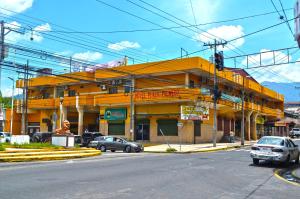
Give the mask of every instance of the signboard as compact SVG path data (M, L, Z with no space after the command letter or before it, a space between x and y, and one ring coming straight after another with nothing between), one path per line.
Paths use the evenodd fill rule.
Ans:
M203 106L181 106L181 120L209 120L209 107Z
M174 90L166 91L159 90L157 91L153 91L139 92L135 92L134 98L138 100L152 99L167 98L172 98L181 96L178 94L180 94L178 90Z
M104 119L107 120L125 120L127 117L127 109L125 108L110 108L105 110Z

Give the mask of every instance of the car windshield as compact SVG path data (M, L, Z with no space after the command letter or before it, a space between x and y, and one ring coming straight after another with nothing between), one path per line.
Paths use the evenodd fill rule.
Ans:
M9 133L3 133L8 137L10 137L12 135Z
M293 128L294 131L299 131L299 128Z
M267 137L263 137L265 138L261 138L258 142L258 144L262 144L275 145L283 146L284 144L284 140L280 138L275 138Z

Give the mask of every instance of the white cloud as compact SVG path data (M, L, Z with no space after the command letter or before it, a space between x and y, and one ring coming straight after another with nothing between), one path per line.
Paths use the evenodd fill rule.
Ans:
M13 31L8 34L7 33L6 39L9 41L7 42L16 43L20 41L30 41L31 39L32 38L34 42L41 42L43 39L41 32L47 31L51 31L51 27L48 23L37 26L33 28L31 29L33 30L28 30L28 27L22 27L22 25L15 21L12 22L4 24L6 25L4 26L20 31L22 31L22 29L26 28L26 30L24 34L22 34L14 32Z
M269 67L262 68L264 67L253 69L249 69L248 72L259 82L269 81L278 82L298 82L299 80L300 73L299 66L300 68L300 63L282 64L288 62L288 60L292 60L292 57L280 51L278 51L274 52L274 56L272 51L270 53L268 49L263 49L260 51L261 55L259 54L251 56L248 57L248 61L249 65L247 65L251 68L252 67L259 66L261 62L262 67L263 66L267 66ZM242 62L243 66L247 64L247 59L245 58ZM277 65L271 66L270 65L274 65L274 58L275 56L275 64ZM300 59L296 60L300 62Z
M212 28L207 30L207 32L203 32L198 34L194 36L194 39L196 39L199 41L207 43L210 42L212 43L215 38L218 42L222 39L228 41L229 41L233 39L238 38L245 35L244 30L243 32L243 27L239 25L235 26L231 25L228 26L224 25L223 26L217 27ZM223 47L219 47L219 50L232 50L239 47L243 45L245 41L244 38L240 38L231 42Z
M130 48L139 48L141 47L139 43L135 42L126 41L122 41L117 43L112 44L108 44L108 48L116 51L119 51Z
M5 9L0 9L1 13L8 15L16 15L14 14L19 13L23 12L28 9L32 7L33 1L34 0L0 0L0 4L2 8L4 8ZM8 10L3 10L6 9ZM14 12L9 12L12 11Z
M81 60L91 61L95 61L101 59L103 56L104 55L98 52L94 52L86 51L88 52L78 53L73 54L73 58Z

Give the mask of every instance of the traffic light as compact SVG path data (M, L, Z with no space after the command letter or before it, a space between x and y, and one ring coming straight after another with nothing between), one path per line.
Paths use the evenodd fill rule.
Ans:
M215 65L218 70L221 71L224 69L224 62L223 51L218 52L220 53L215 53Z
M216 96L216 100L219 100L221 98L222 94L222 93L218 88L218 86L216 86L214 90L214 93L212 97L213 100Z

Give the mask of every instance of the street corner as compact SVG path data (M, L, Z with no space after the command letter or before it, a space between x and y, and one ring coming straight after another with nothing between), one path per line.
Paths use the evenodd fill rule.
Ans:
M299 165L295 165L287 168L279 169L275 169L274 172L274 176L280 180L293 185L295 186L299 186L300 188L300 169Z

